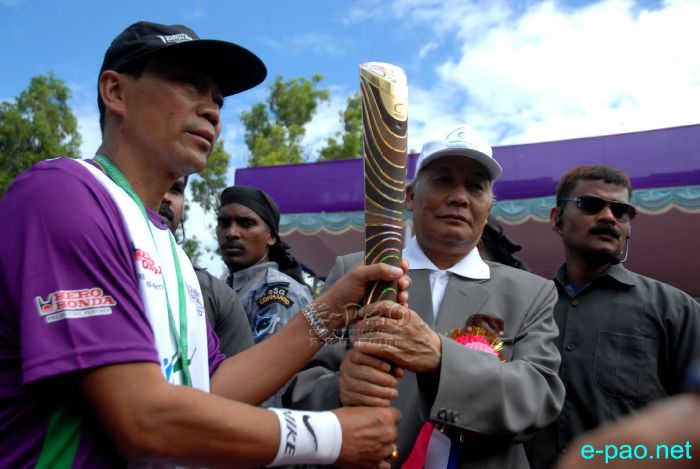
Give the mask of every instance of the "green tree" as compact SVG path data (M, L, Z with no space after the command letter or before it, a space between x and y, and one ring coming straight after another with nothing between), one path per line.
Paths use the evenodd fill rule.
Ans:
M220 194L226 187L226 177L231 156L224 150L224 141L218 140L209 158L205 169L196 175L191 176L187 184L191 187L192 201L200 205L205 213L206 219L211 221L205 223L206 231L210 232L212 237L216 238L215 234L214 221L218 214ZM197 264L202 256L207 253L213 256L212 250L202 248L200 240L193 236L187 238L182 246L194 264ZM190 203L186 203L184 211L184 219L187 220L190 207Z
M0 197L4 194L12 180L23 171L42 159L59 156L78 157L81 138L77 128L77 120L68 104L71 93L62 80L50 73L32 78L29 87L25 90L12 102L5 101L0 104Z
M181 246L191 261L194 265L198 265L200 262L201 256L204 255L199 241L196 236L185 239Z
M219 204L220 193L226 188L226 177L228 170L230 159L230 155L224 150L224 141L218 140L207 162L205 169L196 175L193 176L189 182L192 192L192 200L198 203L205 212L213 213L215 219Z
M358 158L362 157L363 134L362 133L362 117L361 94L358 92L348 98L345 110L340 112L340 117L343 124L343 132L338 132L335 137L328 138L326 142L326 146L320 150L318 160L323 161L352 158Z
M248 111L242 112L240 117L246 129L244 140L250 152L248 166L267 166L302 162L306 160L301 144L306 132L305 127L312 119L319 104L330 99L330 90L317 88L323 77L319 74L314 74L310 80L303 77L285 81L279 75L270 87L270 93L265 103L257 103Z

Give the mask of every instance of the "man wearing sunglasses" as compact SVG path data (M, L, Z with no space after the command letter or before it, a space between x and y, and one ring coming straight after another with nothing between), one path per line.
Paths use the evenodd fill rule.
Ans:
M700 355L700 304L678 289L627 270L622 264L629 254L632 222L638 212L629 202L633 191L629 179L622 171L605 165L576 167L561 178L556 195L556 207L552 208L550 217L553 229L563 240L566 261L554 278L559 297L553 313L560 333L555 343L563 356L559 374L566 386L567 394L563 410L557 421L541 432L529 443L528 454L533 468L548 468L554 463L558 455L577 435L639 409L654 400L680 392L686 368ZM580 453L580 447L568 450Z

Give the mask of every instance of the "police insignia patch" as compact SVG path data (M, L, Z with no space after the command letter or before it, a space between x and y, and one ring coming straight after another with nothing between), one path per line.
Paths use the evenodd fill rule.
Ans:
M256 337L260 337L274 332L275 326L280 322L279 316L276 314L266 316L260 316L255 319L256 323L255 324L254 332Z
M292 306L294 303L287 295L287 290L283 288L275 287L267 290L264 295L257 299L256 301L259 306L263 306L271 302L275 302L283 305L288 308Z

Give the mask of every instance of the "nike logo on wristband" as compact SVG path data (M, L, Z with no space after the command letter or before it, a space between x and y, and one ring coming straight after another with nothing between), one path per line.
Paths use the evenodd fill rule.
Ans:
M284 451L284 455L294 456L296 449L296 438L297 432L295 419L292 411L286 409L283 413L284 417L287 427L287 439Z
M318 452L318 447L317 438L313 429L309 421L311 417L307 414L302 415L302 420L304 424L314 439L315 451Z

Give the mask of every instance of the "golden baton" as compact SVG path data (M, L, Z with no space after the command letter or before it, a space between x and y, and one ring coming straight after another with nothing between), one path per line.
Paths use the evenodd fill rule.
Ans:
M382 262L400 267L403 245L403 222L407 164L407 99L408 91L406 75L401 68L385 63L371 62L360 65L360 77L362 105L365 212L365 265ZM397 301L397 282L378 281L368 285L365 294L365 304L385 299Z

